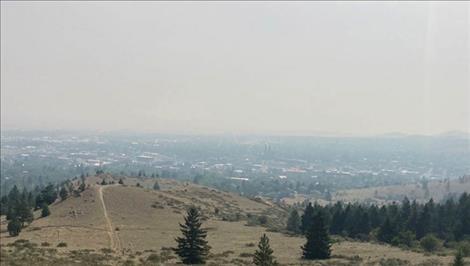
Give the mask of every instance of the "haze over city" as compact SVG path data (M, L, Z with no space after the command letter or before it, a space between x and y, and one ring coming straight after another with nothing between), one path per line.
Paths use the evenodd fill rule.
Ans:
M415 134L438 134L450 131L470 132L470 107L469 81L470 43L469 38L470 6L469 2L419 2L405 3L347 2L343 3L307 2L288 3L204 2L116 2L111 5L105 2L1 2L1 129L123 130L168 133L330 134L370 135L397 132Z

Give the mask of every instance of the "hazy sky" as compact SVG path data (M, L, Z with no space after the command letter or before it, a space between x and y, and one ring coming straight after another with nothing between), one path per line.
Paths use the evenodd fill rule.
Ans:
M272 2L175 2L9 2L1 1L1 129L74 129L150 131L154 132L201 133L313 134L322 133L377 134L388 132L431 134L454 130L470 131L470 2L446 3L300 2L294 3Z

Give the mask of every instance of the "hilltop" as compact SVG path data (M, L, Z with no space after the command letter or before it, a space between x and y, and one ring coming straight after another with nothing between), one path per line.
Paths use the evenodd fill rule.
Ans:
M192 205L200 208L205 218L204 227L208 228L208 240L212 248L208 263L214 265L249 265L259 237L264 233L269 236L274 253L280 263L287 265L311 264L300 260L301 254L300 246L305 242L303 237L290 236L280 232L284 226L287 214L287 210L262 198L249 199L241 196L194 184L166 179L119 177L104 174L86 178L87 188L80 195L72 196L63 201L56 202L50 206L51 215L44 218L37 218L16 237L9 237L5 229L6 224L3 217L1 227L2 265L10 265L14 257L26 264L72 265L95 264L109 264L113 265L153 263L160 262L166 265L175 264L179 261L171 250L175 245L174 238L180 234L178 223L182 222L186 208ZM453 259L449 256L430 256L389 246L370 243L343 240L333 245L333 258L326 263L330 265L374 265L384 258L407 261L417 264L430 261L448 263ZM160 189L155 191L152 186L158 181ZM118 183L121 178L124 184ZM101 185L104 179L106 185Z

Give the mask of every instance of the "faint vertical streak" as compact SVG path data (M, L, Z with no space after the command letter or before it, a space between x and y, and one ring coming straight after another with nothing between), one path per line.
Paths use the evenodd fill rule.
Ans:
M427 10L426 23L425 37L424 44L424 67L423 74L424 72L423 97L423 119L422 124L426 133L428 134L432 131L430 123L431 123L431 117L429 117L431 113L430 98L430 92L431 80L430 82L432 67L433 62L434 64L435 40L435 10L436 10L434 2L428 2Z
M467 48L467 70L468 74L466 78L466 84L467 88L466 92L467 100L466 99L467 105L467 114L466 112L467 120L467 133L467 148L469 152L470 150L470 2L467 2L467 10L465 20L466 18L467 24L467 29L465 37L466 38Z

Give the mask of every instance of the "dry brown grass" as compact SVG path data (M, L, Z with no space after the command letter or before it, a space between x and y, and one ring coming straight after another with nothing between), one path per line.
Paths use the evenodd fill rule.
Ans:
M3 247L19 238L27 239L39 245L47 241L53 248L60 242L68 243L66 248L58 248L58 256L66 254L72 250L83 249L92 249L99 253L113 254L122 261L127 260L142 263L153 253L152 259L159 260L168 266L178 262L169 248L175 246L174 238L180 234L178 222L182 222L185 209L192 204L199 207L207 218L204 225L208 230L208 239L212 248L209 263L216 265L248 265L251 259L247 254L253 253L260 236L265 233L269 236L274 253L280 263L288 265L321 265L302 261L300 247L305 241L300 237L290 237L281 233L267 232L265 227L257 226L246 226L247 214L258 215L264 214L274 220L282 209L263 203L205 187L163 179L159 180L161 191L150 190L155 180L142 180L127 178L124 186L118 185L105 186L103 190L103 198L111 224L115 241L119 241L120 246L115 245L116 250L111 250L109 233L100 200L96 183L101 178L89 179L90 186L80 197L68 199L51 206L51 216L35 220L18 238L10 238L3 229L1 234ZM417 264L433 258L448 264L452 258L446 257L428 256L383 245L346 241L333 245L333 258L322 265L375 265L383 258L399 258ZM223 215L235 212L241 213L241 220L232 222L223 220ZM143 187L134 187L138 181Z

